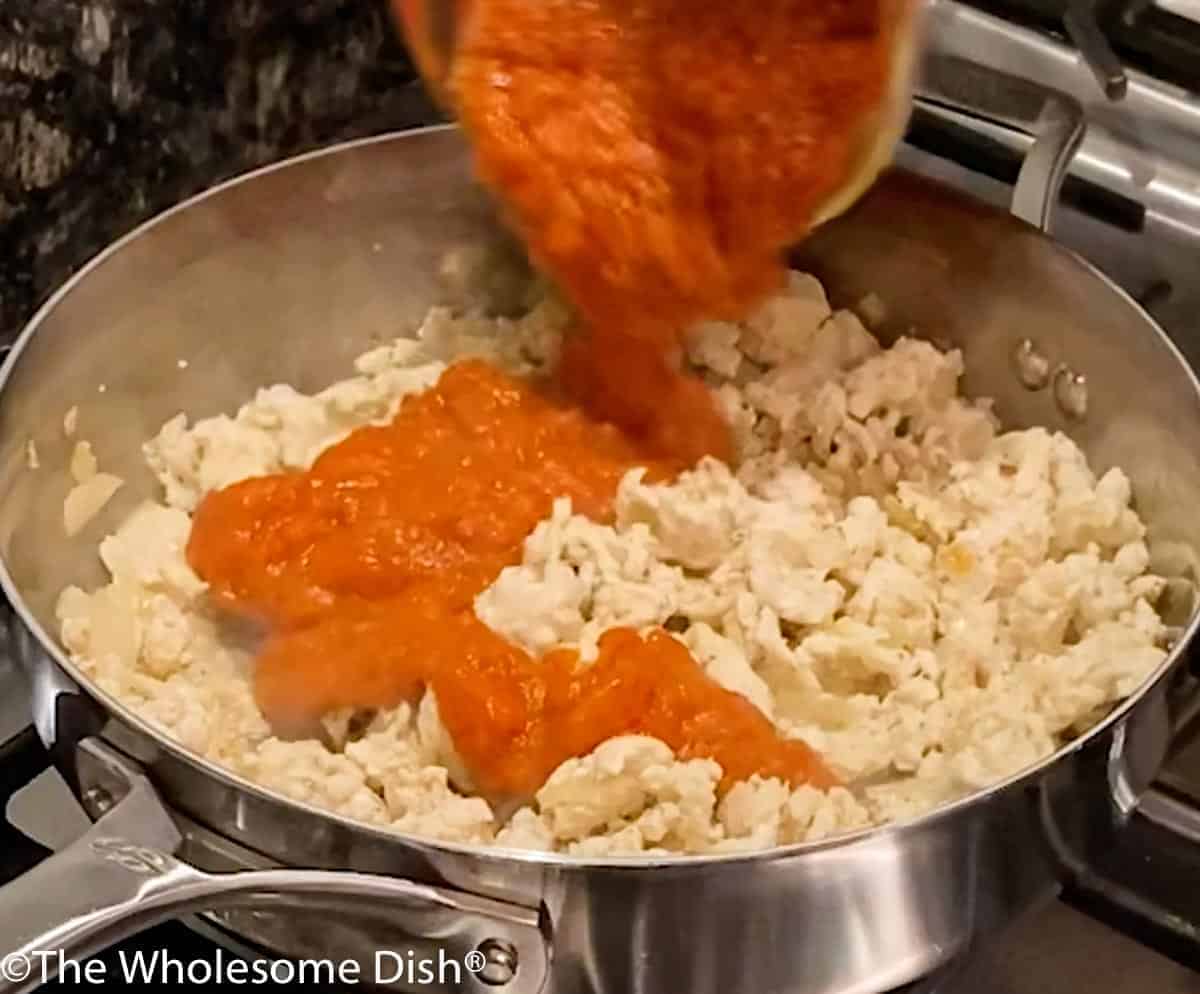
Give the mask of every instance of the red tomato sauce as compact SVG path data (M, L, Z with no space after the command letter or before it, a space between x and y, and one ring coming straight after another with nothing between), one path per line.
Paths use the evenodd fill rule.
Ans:
M739 319L783 282L785 251L808 231L821 208L842 185L870 136L865 127L887 100L899 3L889 0L473 0L459 5L459 40L448 88L454 109L469 134L478 175L497 192L535 262L554 278L579 311L584 326L572 383L598 414L688 455L727 453L728 440L708 398L689 389L677 367L682 332L699 320ZM660 389L648 393L629 376L649 376Z
M642 733L662 739L684 757L711 757L723 767L725 786L756 773L826 786L835 781L816 754L802 742L785 740L752 704L709 679L684 646L664 631L612 630L603 636L598 660L583 665L572 651L556 651L536 660L476 619L472 601L506 566L520 562L523 541L561 495L572 499L575 512L606 521L620 478L635 465L648 467L648 480L668 480L685 464L658 458L618 431L477 360L452 364L433 388L407 398L389 425L361 428L323 453L309 470L248 479L207 495L196 512L186 553L192 566L224 608L267 626L270 633L256 663L255 694L263 713L278 729L301 731L335 708L387 709L434 689L443 721L479 789L490 797L529 797L559 764L619 734Z
M580 315L581 327L566 347L556 387L560 401L474 360L454 364L431 390L405 400L393 424L361 429L323 454L309 471L248 480L209 495L199 507L186 553L224 607L265 624L270 634L255 667L257 701L277 728L304 729L331 710L389 708L434 688L443 720L475 782L490 797L529 797L558 764L624 732L652 734L686 757L714 758L724 769L723 787L756 773L828 787L835 779L815 753L801 742L785 740L751 703L710 680L684 646L665 632L609 631L591 665L562 650L536 660L486 627L473 614L473 599L507 566L520 561L522 542L560 496L570 497L577 512L605 521L621 476L633 466L648 466L650 480L666 480L704 455L730 457L728 430L704 387L681 373L681 336L697 320L740 319L783 281L785 249L805 234L864 149L864 124L886 99L896 0L458 0L462 30L447 90L471 138L479 177L498 192L534 261L558 283Z

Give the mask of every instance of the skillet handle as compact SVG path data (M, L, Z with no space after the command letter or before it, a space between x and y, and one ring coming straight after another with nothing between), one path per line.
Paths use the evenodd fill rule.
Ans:
M1195 878L1200 840L1200 814L1195 807L1172 795L1167 764L1173 746L1200 715L1200 684L1195 675L1195 660L1180 656L1173 670L1143 695L1124 719L1082 751L1070 788L1064 791L1049 786L1036 794L1043 829L1065 885L1064 897L1070 903L1167 954L1194 959L1200 935L1200 902L1191 883Z
M1014 185L1010 209L1015 216L1048 234L1066 174L1086 134L1086 117L1080 101L1065 93L1054 91L971 60L969 53L957 54L949 37L939 38L939 51L930 54L921 66L922 76L916 88L915 104L934 117L1010 144L1014 135L1032 140Z
M128 788L121 799L79 840L0 889L0 994L16 994L32 990L69 970L84 969L82 960L160 922L189 912L230 908L313 908L386 910L389 920L409 935L438 942L430 963L454 990L472 994L535 994L544 986L549 955L539 913L533 909L387 876L336 871L278 869L207 875L173 857L183 838L148 779L102 744L90 739L79 746L122 778ZM380 959L381 977L366 976L358 964L342 964L338 981L371 985L397 980L401 956Z
M1082 109L1077 103L1051 96L1039 116L1034 144L1025 159L1014 188L1011 210L1014 215L1045 232L1050 232L1053 213L1071 162L1086 133Z

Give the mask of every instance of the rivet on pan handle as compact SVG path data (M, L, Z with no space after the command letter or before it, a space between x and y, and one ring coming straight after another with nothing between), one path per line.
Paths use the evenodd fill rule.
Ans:
M385 910L400 933L434 941L463 967L450 980L462 994L538 994L545 985L550 951L539 911L526 907L383 875L336 871L271 869L208 875L174 858L183 838L149 780L130 762L96 739L81 743L80 768L91 768L84 794L92 808L105 812L83 837L0 889L0 993L11 994L33 990L58 974L61 964L81 960L160 922L189 912L237 907L361 909L366 904Z

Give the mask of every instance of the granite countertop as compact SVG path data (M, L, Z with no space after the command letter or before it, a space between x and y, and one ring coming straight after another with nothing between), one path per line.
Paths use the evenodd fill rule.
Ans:
M5 0L0 5L0 338L9 339L58 285L112 240L179 200L245 170L334 142L441 120L419 83L381 0Z

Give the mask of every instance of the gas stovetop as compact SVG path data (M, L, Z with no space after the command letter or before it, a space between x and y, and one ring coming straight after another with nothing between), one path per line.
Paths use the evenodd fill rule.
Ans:
M1079 43L1082 33L1090 32L1089 21L1096 25L1117 57L1125 64L1153 73L1157 77L1194 90L1200 88L1200 9L1195 0L976 0L974 6L1003 18Z
M1008 206L1025 157L1039 136L1042 117L1018 113L1034 90L1074 108L1087 122L1087 132L1072 160L1050 228L1050 234L1098 266L1147 308L1200 370L1200 0L978 0L972 5L932 0L932 56L953 67L923 91L897 165L931 176L996 205ZM1004 935L911 990L913 994L1057 994L1095 987L1109 994L1200 994L1200 718L1180 723L1171 759L1117 849L1091 855L1059 898L1031 911ZM6 803L9 824L0 823L0 884L82 833L89 822L63 782L49 770L30 728L21 676L0 657L0 803ZM104 956L110 964L120 951L162 951L183 962L266 957L268 952L249 948L208 919L190 918L153 929Z

